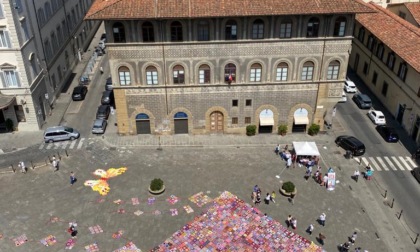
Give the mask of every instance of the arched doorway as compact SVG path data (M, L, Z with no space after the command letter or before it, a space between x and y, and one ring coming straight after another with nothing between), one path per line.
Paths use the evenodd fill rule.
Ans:
M150 119L148 115L144 113L138 113L140 114L136 115L136 122L137 134L151 134L150 123Z
M293 133L302 132L306 132L307 125L309 124L308 111L304 108L298 108L294 113L294 120L292 130Z
M274 120L274 116L273 111L269 109L262 110L259 116L259 128L258 133L271 133L273 132Z
M211 133L223 133L224 125L224 118L223 114L219 111L215 111L210 114L210 129Z
M186 113L182 112L177 112L174 116L174 133L177 134L188 134L188 116Z

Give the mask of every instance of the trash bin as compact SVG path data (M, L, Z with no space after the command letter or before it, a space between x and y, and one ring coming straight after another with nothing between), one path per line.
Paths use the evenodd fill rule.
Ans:
M347 159L353 158L352 157L352 152L350 150L346 150L345 157Z

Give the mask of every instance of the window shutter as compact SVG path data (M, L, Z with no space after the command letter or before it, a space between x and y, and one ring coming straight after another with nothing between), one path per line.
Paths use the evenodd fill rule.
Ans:
M7 47L10 48L12 48L11 40L10 39L9 32L8 31L4 31L4 34L7 42L5 43L7 43Z
M5 80L4 73L2 72L0 72L0 77L2 85L4 88L7 88Z
M16 71L15 72L15 76L18 88L19 87L21 87L21 82L19 73Z

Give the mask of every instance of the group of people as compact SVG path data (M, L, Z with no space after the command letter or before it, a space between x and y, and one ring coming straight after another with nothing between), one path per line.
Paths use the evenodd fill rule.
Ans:
M369 163L368 163L365 169L365 172L363 172L363 177L367 180L371 180L373 175L373 170L370 165ZM354 172L352 177L357 183L358 181L358 177L359 179L360 174L359 170L355 170L355 172Z
M257 186L259 185L255 185L253 189L253 191L251 196L252 202L253 200L254 205L259 205L261 202L261 189ZM275 191L272 191L272 193L267 193L265 198L264 199L264 203L268 205L271 202L275 203L275 199L276 195Z
M275 147L275 151L276 155L279 155L282 159L282 160L286 161L286 167L289 168L293 165L293 169L295 167L296 159L296 155L293 151L289 151L288 146L289 145L285 145L285 146L281 151L281 148L279 144Z

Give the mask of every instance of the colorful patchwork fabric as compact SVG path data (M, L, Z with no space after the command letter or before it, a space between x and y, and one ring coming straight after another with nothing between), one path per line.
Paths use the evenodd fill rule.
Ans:
M178 202L179 198L174 195L172 195L165 201L167 201L171 204L173 205Z
M16 246L20 246L26 242L28 241L26 234L24 234L20 236L12 239L14 241L15 245Z
M92 234L102 233L103 232L102 228L98 225L94 226L89 227L89 230L91 233Z
M170 212L172 216L174 216L178 215L178 210L176 209L170 209Z
M68 239L66 243L65 249L70 250L73 248L76 242L76 239Z
M131 200L133 205L139 205L139 199L137 198L132 198Z
M124 232L123 230L118 230L117 232L112 235L113 240L114 239L118 239L121 238Z
M188 214L194 212L194 210L188 205L187 205L183 207Z
M200 192L190 197L189 200L196 204L197 206L201 207L206 204L212 201L213 200L202 192Z
M156 197L152 197L148 198L148 205L150 205L154 204L156 199L154 198Z
M138 216L139 216L143 214L145 212L143 212L139 210L138 210L133 213Z
M86 252L99 252L99 248L97 244L95 243L85 246Z
M41 244L43 244L45 246L49 246L54 245L57 241L55 236L51 235L50 235L45 238L40 240Z
M309 240L294 233L284 227L278 222L269 217L265 216L262 212L228 192L224 192L210 204L202 215L195 217L193 221L187 224L180 230L175 233L161 244L150 251L274 251L321 252L322 249Z
M118 249L113 251L114 252L140 252L142 251L138 248L136 246L133 242L128 242L126 245L121 248Z

